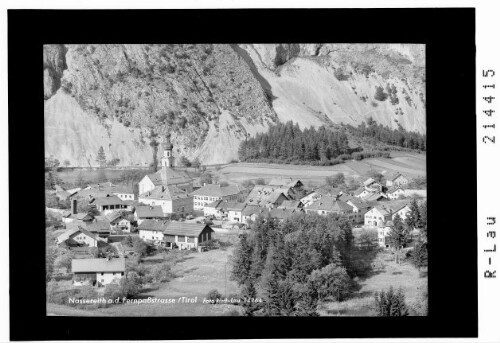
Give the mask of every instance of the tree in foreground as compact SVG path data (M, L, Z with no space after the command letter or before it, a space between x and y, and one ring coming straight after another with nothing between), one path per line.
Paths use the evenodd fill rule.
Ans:
M423 267L427 267L428 263L427 243L425 242L419 242L415 247L412 252L411 258L411 262L417 267L419 271Z
M402 248L408 243L409 239L409 231L407 226L403 222L403 221L397 213L393 221L393 226L389 232L388 241L390 245L396 252L396 261L399 265L400 261L400 253Z
M408 306L406 305L404 293L402 292L401 288L395 293L392 286L391 286L388 292L383 291L375 293L375 305L376 315L381 317L400 316L408 316L409 314Z

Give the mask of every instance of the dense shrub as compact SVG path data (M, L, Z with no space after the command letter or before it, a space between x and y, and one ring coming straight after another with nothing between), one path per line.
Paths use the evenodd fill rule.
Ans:
M206 297L210 300L215 302L223 297L222 296L216 289L211 289L213 290L209 291Z

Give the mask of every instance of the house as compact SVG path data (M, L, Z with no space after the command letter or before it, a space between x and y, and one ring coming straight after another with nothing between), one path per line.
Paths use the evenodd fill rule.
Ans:
M373 179L374 178L370 178L363 182L364 189L365 188L367 191L372 192L382 192L383 189L382 184L381 184Z
M205 224L178 222L169 222L164 232L165 237L164 242L165 246L172 248L173 244L176 244L180 250L196 248L198 249L199 244L212 240L215 232L209 225Z
M242 222L248 225L249 221L255 221L258 215L262 213L264 209L258 206L254 205L247 205L242 211L241 217L242 217L241 223Z
M119 258L109 259L105 258L92 258L88 259L73 259L71 265L73 276L73 284L76 286L90 285L95 286L103 286L113 282L118 282L125 274L125 258Z
M245 202L248 205L256 205L262 207L266 207L271 208L280 206L282 202L289 199L284 193L282 188L278 187L263 185L256 185L249 194Z
M371 227L381 227L385 225L388 221L394 221L395 215L399 215L402 220L405 220L410 208L406 202L397 201L399 202L388 203L375 207L368 211L365 215L364 225Z
M403 186L408 184L408 179L401 174L399 173L396 173L392 174L387 177L386 186L388 187L399 186L397 187Z
M387 193L386 193L389 198L389 199L394 200L398 199L401 196L405 196L405 190L401 188L398 186L394 187L392 187L388 189Z
M365 214L373 207L368 203L358 198L353 198L351 199L346 201L347 204L353 207L354 218L356 223L363 223Z
M161 144L163 151L163 156L161 159L161 169L155 173L147 175L139 182L139 194L143 194L149 191L151 191L160 186L175 186L189 194L193 191L193 180L185 172L174 168L174 158L172 153L173 147L172 142L171 144L168 136L165 142Z
M369 191L363 187L361 187L354 191L354 195L355 197L363 199L372 194L372 193L373 192Z
M193 208L194 210L203 211L205 206L218 200L223 200L231 202L236 200L240 191L239 187L234 185L224 186L219 185L221 184L208 184L190 193L193 198L194 205Z
M278 187L283 189L283 193L290 199L297 200L302 196L303 187L303 183L298 179L286 178L280 177L271 179L268 185L274 187Z
M344 215L350 219L354 219L353 212L353 207L344 202L340 200L335 196L323 196L317 200L310 205L305 208L306 213L317 213L323 215L329 214Z
M380 247L388 248L389 246L388 237L391 230L394 225L392 221L388 221L384 226L380 227L377 229L377 233L378 243Z
M108 196L96 198L89 202L97 207L96 208L101 214L105 215L114 211L124 210L128 209L128 205L123 202L118 196L112 195L108 195Z
M124 212L115 212L108 214L106 217L109 222L112 231L115 231L120 230L129 233L131 228L131 222L130 220Z
M115 195L122 200L135 200L135 196L132 187L127 186L123 185L115 185L110 182L103 182L105 183L91 184L82 189L77 189L79 190L70 196L80 198L87 198L91 200L97 198Z
M310 204L314 201L317 196L317 194L314 190L301 197L299 201L305 206L309 205Z
M222 218L223 214L222 208L218 206L224 201L222 200L217 200L213 202L208 204L206 204L203 208L205 218L206 217L212 216L219 219Z
M246 205L245 203L241 203L233 202L231 203L227 203L228 220L231 221L235 221L242 222L242 212Z
M299 209L303 207L304 206L302 202L299 200L284 200L278 207L278 208L291 209Z
M193 211L193 198L185 190L180 188L175 185L166 186L162 185L156 187L153 189L139 195L139 201L144 204L152 206L160 206L164 214L191 214Z
M134 218L137 222L140 225L144 220L149 219L161 219L165 218L165 216L161 207L162 206L136 206L134 214Z
M163 232L166 226L167 220L159 220L147 219L142 221L142 222L138 227L139 237L145 241L150 243L159 244L163 242L164 236Z
M173 221L167 222L162 221L146 220L139 227L139 237L144 240L151 243L164 246L171 249L176 248L183 250L185 249L198 248L199 244L211 240L213 237L214 232L209 225L205 224L178 222Z
M77 210L77 199L71 199L70 203L71 205L71 210L69 211L65 211L61 216L62 222L64 223L68 223L76 220L77 221L92 221L95 217L87 213L78 213Z
M78 222L74 221L66 224L66 230L73 228L78 227L86 230L98 237L103 238L103 241L106 241L106 239L111 233L111 229L109 221L102 219L98 219L100 220L95 220L91 222Z
M364 225L370 227L382 227L384 226L386 222L390 220L392 215L392 212L381 206L376 206L365 213L364 220Z
M381 201L388 200L388 196L383 193L375 192L377 193L371 193L364 197L363 200L368 201Z
M87 230L79 226L75 226L65 230L65 231L56 238L56 242L59 246L59 244L65 243L69 246L80 246L97 247L98 245L99 238Z

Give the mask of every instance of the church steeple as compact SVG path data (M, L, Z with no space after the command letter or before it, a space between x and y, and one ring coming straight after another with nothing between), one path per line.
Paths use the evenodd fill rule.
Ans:
M170 135L167 135L165 140L162 144L163 150L163 156L161 160L161 164L162 168L169 168L173 167L173 162L174 160L172 152L173 150L173 146L171 142L170 141Z

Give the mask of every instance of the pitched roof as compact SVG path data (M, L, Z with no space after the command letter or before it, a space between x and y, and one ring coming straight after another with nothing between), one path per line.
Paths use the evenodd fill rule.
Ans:
M369 178L365 181L363 183L364 186L367 186L375 182L375 180L374 179L370 177L371 178Z
M348 205L350 203L359 209L363 209L371 207L372 206L368 203L367 202L355 197L353 197L347 201Z
M222 186L219 184L208 184L191 193L191 195L208 196L217 197L221 197L239 194L240 190L238 186L232 185L226 186Z
M58 242L63 242L69 239L70 237L79 232L83 233L88 236L94 239L98 239L92 233L78 226L74 226L74 227L67 228L64 232L57 237Z
M86 230L90 232L95 233L109 232L110 228L109 221L105 220L96 220L98 221L90 222L79 222L75 221L67 223L66 226L67 229L78 227Z
M245 203L232 202L228 202L226 206L229 211L242 211L246 205Z
M355 196L357 196L361 194L365 191L366 191L365 188L361 187L357 189L354 193Z
M262 208L258 206L254 205L248 205L243 209L242 214L244 216L250 216L254 214L259 212Z
M275 204L281 195L288 201L288 197L284 194L285 192L282 187L264 186L260 185L256 185L252 190L246 199L246 203L249 204L263 206L270 204Z
M113 211L105 216L107 220L111 223L118 219L122 219L123 216L124 218L124 214L122 212L118 211Z
M388 180L393 181L402 176L404 176L401 173L397 172L395 173L393 173L387 177Z
M374 193L369 195L365 198L367 201L375 201L381 198L385 198L382 194L378 193Z
M167 186L156 186L153 190L145 192L138 197L148 199L169 200L175 200L183 198L188 198L189 194L185 191L181 189L174 185Z
M163 212L162 207L158 205L159 206L136 206L135 210L138 217L141 218L163 218L164 216Z
M167 223L165 230L162 232L166 235L174 235L195 236L199 236L203 230L207 227L213 232L209 225L205 224L178 222L170 221L172 222Z
M325 195L334 196L340 193L340 189L329 185L322 185L314 190L317 194L321 195Z
M192 182L192 179L188 176L186 172L179 170L175 170L177 169L170 167L172 168L164 168L159 170L155 173L146 176L152 181L155 186L163 185L162 177L161 175L162 169L165 171L167 179L167 184L165 186L178 184Z
M302 203L298 200L284 200L279 207L282 208L290 209L294 209L299 208Z
M163 231L166 227L166 225L167 221L149 219L145 219L138 227L138 230L153 231L159 231L163 232Z
M389 194L396 192L398 190L404 191L399 187L392 187L388 189L387 192Z
M299 183L302 184L302 182L298 179L286 178L280 177L278 178L274 178L270 180L269 185L270 186L283 186L291 188L296 187Z
M292 209L278 208L274 208L269 210L269 215L272 217L280 219L286 219L297 213L301 213L303 211L300 209Z
M317 200L307 207L307 209L312 210L319 210L335 212L341 212L352 211L353 207L343 201L339 200L335 197L328 196L324 196Z
M111 195L109 196L96 198L93 202L95 204L99 206L112 205L123 205L123 201L118 197L115 195Z
M125 272L125 258L115 258L111 259L103 258L94 258L90 259L72 259L72 272L74 273L81 272L79 273L92 272Z

